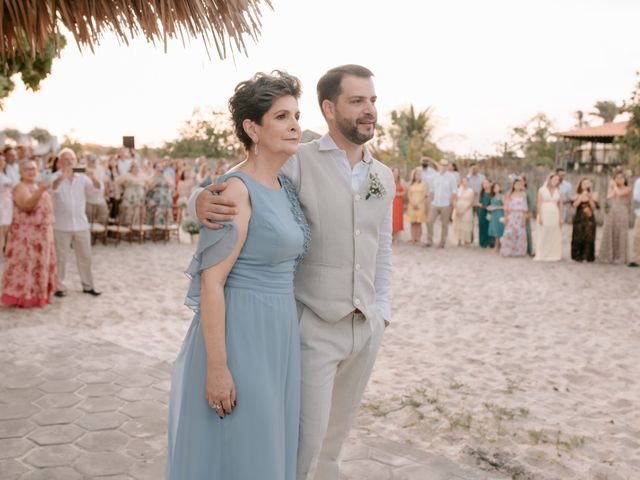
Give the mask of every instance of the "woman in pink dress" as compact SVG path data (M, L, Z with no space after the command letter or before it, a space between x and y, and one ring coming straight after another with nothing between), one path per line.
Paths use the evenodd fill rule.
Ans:
M513 182L511 191L505 199L504 206L504 220L505 226L504 233L501 239L501 247L500 252L503 257L519 257L527 255L527 242L526 223L529 216L527 198L523 179L517 176Z
M38 175L38 168L34 161L23 161L20 165L21 182L16 186L13 192L14 206L13 219L9 232L9 238L6 249L4 274L2 280L2 293L0 300L5 305L19 307L41 307L51 302L51 298L56 286L56 260L53 233L53 223L54 217L51 199L47 191L48 185L36 185L35 181Z

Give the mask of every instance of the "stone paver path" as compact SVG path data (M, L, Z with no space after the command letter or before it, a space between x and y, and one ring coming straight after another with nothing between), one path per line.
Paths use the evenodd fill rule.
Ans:
M0 480L75 480L79 479L140 480L159 480L163 479L166 454L166 418L171 366L166 362L75 330L54 326L31 327L0 331ZM502 478L492 474L460 467L446 459L379 438L352 438L345 450L344 480L490 480Z

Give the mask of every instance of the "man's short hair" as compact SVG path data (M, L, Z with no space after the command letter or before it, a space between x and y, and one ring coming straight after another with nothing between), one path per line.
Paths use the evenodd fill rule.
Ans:
M344 76L349 75L364 78L369 78L375 75L370 70L363 66L352 64L348 64L333 68L326 72L319 80L317 84L317 89L318 101L321 109L324 100L329 100L334 103L341 92L341 83Z

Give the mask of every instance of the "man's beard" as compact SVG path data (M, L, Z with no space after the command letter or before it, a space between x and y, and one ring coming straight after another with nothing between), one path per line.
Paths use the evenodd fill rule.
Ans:
M362 145L364 144L373 138L375 132L375 128L369 133L360 133L358 130L358 122L352 123L348 119L338 116L336 119L336 124L341 134L347 139L353 143L357 145ZM371 120L375 120L373 117Z

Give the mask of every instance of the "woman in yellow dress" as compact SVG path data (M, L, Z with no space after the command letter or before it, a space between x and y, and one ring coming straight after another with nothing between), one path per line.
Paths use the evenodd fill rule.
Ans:
M411 226L411 243L418 243L422 235L422 225L426 220L426 201L428 192L426 184L422 180L422 173L420 169L416 168L412 173L411 183L408 189L408 199L407 216Z
M469 186L468 179L465 177L461 179L453 212L453 230L454 238L459 246L465 246L470 245L472 241L473 221L473 205L475 197L474 191Z

